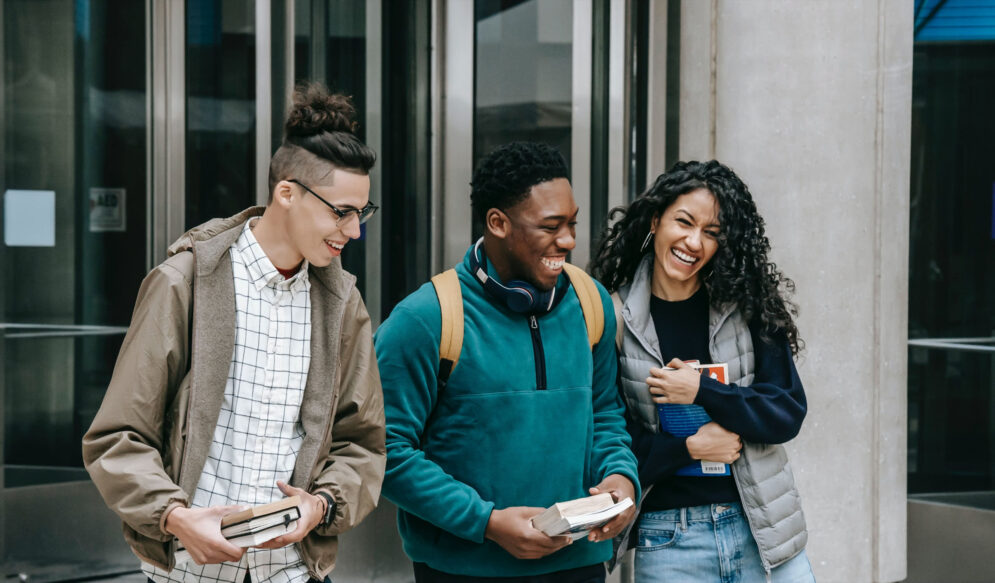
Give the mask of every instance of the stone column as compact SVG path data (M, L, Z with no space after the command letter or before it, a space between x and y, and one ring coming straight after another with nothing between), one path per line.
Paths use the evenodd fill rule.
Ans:
M812 2L701 0L682 0L680 159L718 159L733 168L748 184L767 223L775 263L796 282L800 329L807 346L798 365L808 394L809 413L800 436L788 445L809 525L809 555L819 581L899 581L906 577L907 284L913 10L904 0L820 0Z

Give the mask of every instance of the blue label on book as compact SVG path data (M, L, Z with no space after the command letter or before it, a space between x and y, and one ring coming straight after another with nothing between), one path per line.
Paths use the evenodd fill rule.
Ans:
M712 420L702 407L697 405L669 404L658 404L658 408L661 430L679 437L687 437L695 434L700 427Z

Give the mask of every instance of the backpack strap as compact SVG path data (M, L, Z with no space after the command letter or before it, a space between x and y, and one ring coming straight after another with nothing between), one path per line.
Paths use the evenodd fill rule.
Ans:
M617 350L621 354L622 343L624 330L624 324L622 315L623 303L617 290L610 295L613 302L615 316L617 325L615 342Z
M457 272L451 268L431 278L440 306L441 315L440 362L437 380L439 389L444 389L448 380L460 357L463 342L464 326L463 301L460 284ZM589 344L592 350L603 334L605 324L603 307L597 287L592 277L578 267L564 262L564 269L579 299L587 329Z
M593 279L583 269L568 263L564 263L563 267L572 284L580 302L587 328L589 343L592 350L600 340L604 330L604 312L598 289Z
M460 284L457 272L452 268L432 277L432 283L435 288L441 311L441 335L439 352L440 358L438 377L438 386L440 390L444 388L452 371L459 359L462 347L464 328L463 301Z

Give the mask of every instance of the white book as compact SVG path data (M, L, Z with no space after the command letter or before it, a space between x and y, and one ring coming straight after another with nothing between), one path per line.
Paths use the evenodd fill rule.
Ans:
M556 504L532 520L534 527L542 531L549 536L570 536L574 541L586 536L590 531L607 523L613 518L633 505L633 501L627 497L614 504L611 494L605 493L594 496Z
M276 502L251 508L224 516L221 522L221 534L234 545L245 548L259 545L296 529L300 517L299 496L294 496ZM190 561L191 557L188 551L176 540L175 564L179 565Z

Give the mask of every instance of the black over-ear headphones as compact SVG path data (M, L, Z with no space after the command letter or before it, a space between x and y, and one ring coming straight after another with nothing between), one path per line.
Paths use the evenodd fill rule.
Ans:
M482 236L475 244L470 257L470 265L472 274L481 282L485 290L511 310L517 313L545 314L551 311L558 302L556 287L548 291L540 291L530 284L520 280L513 280L504 285L488 276L486 269L486 259L481 248L483 241Z

